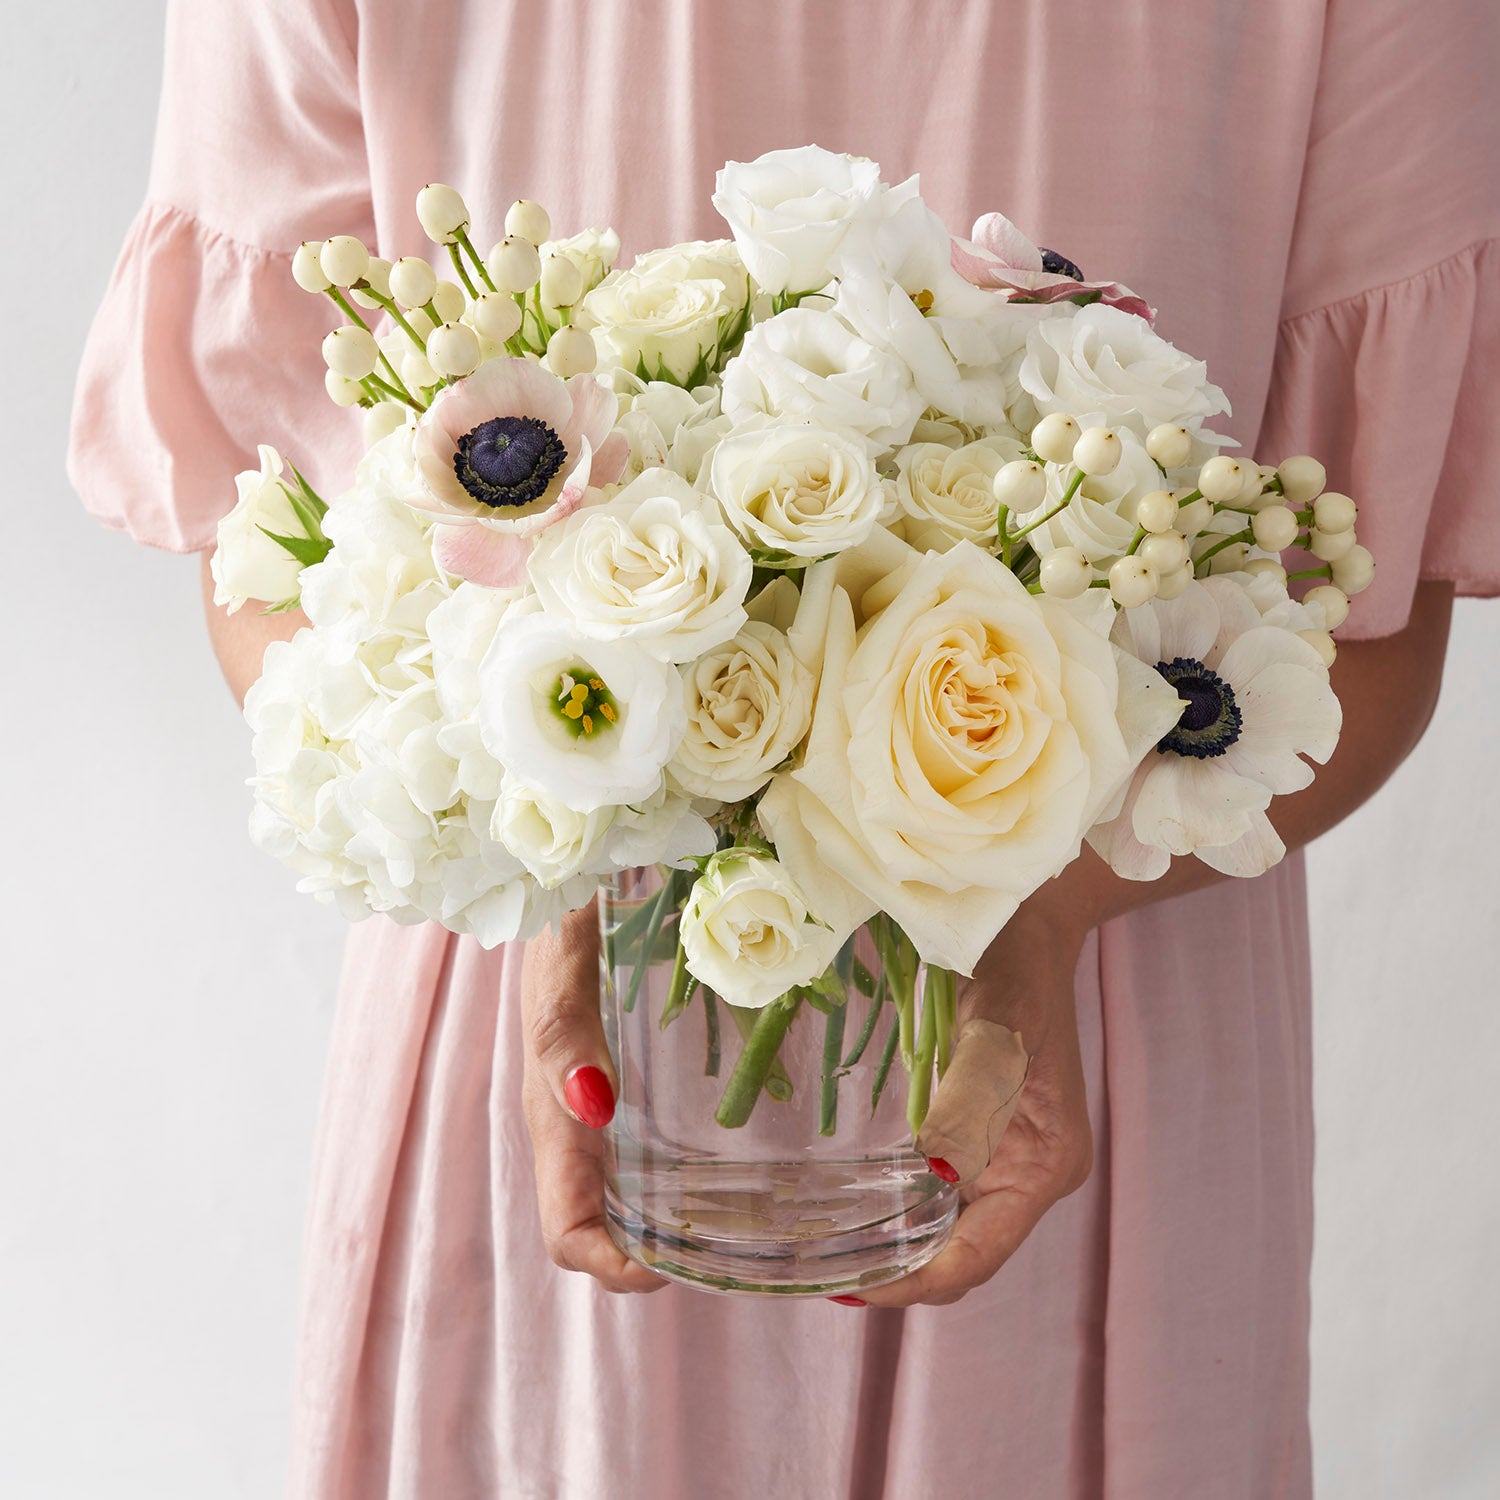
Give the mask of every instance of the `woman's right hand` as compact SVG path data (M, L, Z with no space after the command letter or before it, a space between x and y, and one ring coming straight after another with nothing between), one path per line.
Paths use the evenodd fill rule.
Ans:
M624 1254L609 1237L605 1224L602 1128L612 1117L618 1084L600 1021L598 911L594 903L563 918L560 933L550 929L525 945L522 986L524 1056L523 1108L533 1143L541 1230L550 1258L561 1268L586 1273L612 1292L654 1292L668 1283Z

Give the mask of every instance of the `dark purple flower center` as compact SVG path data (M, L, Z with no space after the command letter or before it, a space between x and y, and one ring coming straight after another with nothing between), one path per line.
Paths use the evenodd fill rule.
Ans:
M1157 744L1158 751L1202 759L1223 755L1241 735L1241 714L1230 686L1218 674L1195 659L1179 657L1170 662L1158 662L1157 670L1187 703L1179 721Z
M554 429L537 417L505 416L485 421L458 439L454 462L455 473L468 494L482 504L493 507L521 507L541 497L567 457L565 446Z
M1081 282L1084 280L1082 271L1075 263L1054 251L1041 246L1042 266L1045 273L1063 275Z

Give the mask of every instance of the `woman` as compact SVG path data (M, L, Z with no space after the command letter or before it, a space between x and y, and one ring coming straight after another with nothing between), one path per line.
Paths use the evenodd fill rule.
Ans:
M1451 594L1496 591L1500 530L1486 486L1497 363L1497 15L1482 0L1201 6L828 0L723 6L679 0L452 0L411 7L338 0L191 0L172 9L162 115L150 190L92 336L80 382L71 473L92 511L149 544L205 553L256 441L269 441L333 486L353 458L353 430L314 396L326 310L292 285L287 251L303 239L355 232L389 255L418 251L410 204L426 180L454 182L493 234L514 196L542 199L562 232L612 222L631 251L719 232L707 199L719 163L809 141L875 157L893 180L921 168L925 198L956 228L997 207L1035 237L1162 305L1161 331L1201 357L1235 402L1234 428L1261 457L1313 450L1354 496L1381 574L1345 628L1335 678L1347 719L1338 757L1277 815L1287 845L1300 845L1367 798L1414 745L1437 696ZM1312 1147L1308 971L1302 860L1297 852L1259 881L1211 884L1195 865L1152 887L1127 887L1085 861L1025 907L963 1003L1019 1029L1037 1053L1019 1111L943 1256L859 1309L706 1297L673 1287L651 1297L606 1295L660 1284L616 1254L598 1226L597 1141L567 1080L600 1056L597 1031L568 976L530 985L523 1028L521 954L376 919L351 931L314 1170L291 1493L298 1500L751 1497L1306 1497L1311 1485L1306 1406ZM266 643L300 621L208 611L230 685L243 696Z

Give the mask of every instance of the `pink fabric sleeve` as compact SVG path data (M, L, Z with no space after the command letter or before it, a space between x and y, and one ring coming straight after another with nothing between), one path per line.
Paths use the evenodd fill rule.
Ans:
M1256 454L1268 463L1305 450L1327 464L1330 487L1351 494L1359 505L1358 535L1376 558L1376 581L1356 599L1340 638L1375 638L1404 628L1419 578L1453 580L1464 595L1500 594L1500 218L1500 112L1493 80L1500 65L1500 8L1484 0L1331 0L1325 30L1324 53L1289 264L1272 385Z
M174 0L168 11L164 82L147 201L133 222L87 341L76 387L68 460L69 477L93 516L145 543L183 552L212 547L217 520L234 504L233 473L255 465L256 444L271 443L318 484L346 474L357 451L358 415L337 409L323 396L320 340L338 318L326 299L300 291L290 276L290 253L302 240L344 231L372 238L369 177L359 107L352 8L326 0Z

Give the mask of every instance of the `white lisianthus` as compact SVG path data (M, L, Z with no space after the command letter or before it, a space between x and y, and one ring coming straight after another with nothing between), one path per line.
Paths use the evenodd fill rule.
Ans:
M1144 318L1098 303L1078 310L1075 315L1045 318L1032 324L1018 378L1040 414L1096 412L1111 426L1132 429L1142 440L1157 424L1181 424L1207 444L1226 441L1201 426L1207 418L1230 411L1224 392L1208 381L1204 363L1185 354L1154 332Z
M796 986L809 984L820 977L832 962L843 938L812 914L807 896L780 862L769 854L738 846L714 855L692 888L681 916L680 933L689 973L732 1004L749 1008L764 1008Z
M1034 511L1018 513L1010 521L1012 529L1041 521L1029 539L1038 554L1069 546L1078 548L1093 565L1105 564L1125 553L1136 533L1136 505L1143 496L1162 487L1163 480L1139 436L1129 426L1116 429L1122 448L1120 460L1108 474L1086 476L1067 508L1048 520L1041 520L1060 503L1076 472L1070 464L1047 466L1047 497ZM1106 425L1102 412L1077 417L1083 428Z
M587 507L543 535L528 561L528 573L544 608L583 635L598 640L628 639L666 661L687 662L733 636L746 621L744 603L752 579L753 563L732 532L711 515L703 496L670 470L648 470L604 504Z
M709 486L731 528L756 554L775 566L796 567L859 544L868 536L889 505L888 491L859 437L812 424L763 422L729 434L712 451Z
M895 491L901 513L900 528L906 540L921 551L946 551L959 541L968 541L992 553L998 546L998 505L993 488L994 476L1004 464L1023 458L1024 444L1016 437L989 437L954 448L934 443L911 443L897 452Z
M748 276L732 241L689 242L638 257L629 269L612 272L582 300L582 325L591 328L602 359L646 380L668 380L682 386L698 385L713 373L722 352L736 340L744 325L749 294Z
M695 796L733 802L754 796L802 741L812 720L814 675L798 657L788 637L769 623L752 619L733 640L709 652L682 669L686 688L686 730L668 770L670 780Z
M662 784L662 772L681 738L686 720L680 678L675 669L630 640L599 640L584 635L568 620L517 604L505 619L479 667L481 696L476 715L484 743L510 775L581 813L614 804L632 804L654 795Z
M1166 874L1172 855L1193 854L1220 873L1241 876L1259 875L1279 861L1286 849L1264 812L1273 796L1305 788L1315 774L1301 755L1325 763L1337 743L1342 715L1320 654L1296 634L1304 620L1289 609L1285 625L1272 623L1274 602L1264 615L1239 574L1192 582L1179 597L1120 612L1112 632L1117 643L1162 676L1180 697L1180 716L1136 772L1120 805L1088 835L1090 843L1120 876L1148 881Z
M217 524L217 544L209 566L215 583L214 603L232 614L250 599L276 603L297 597L303 564L266 532L300 539L306 533L293 508L283 477L284 462L274 448L262 444L258 451L261 468L236 474L237 503Z
M832 153L814 146L768 152L751 162L729 162L718 172L712 203L730 227L745 262L756 281L766 292L800 294L822 289L832 276L837 255L851 240L861 238L885 210L885 201L894 193L904 198L915 194L915 179L892 190L881 184L879 164L867 159Z
M620 481L627 484L649 468L667 468L695 485L705 456L732 425L720 412L718 386L699 387L689 391L669 382L643 381L626 371L615 371L615 386L620 398L620 414L615 430L626 437L631 453Z
M906 441L926 404L913 388L909 371L898 359L877 349L830 312L803 307L790 309L749 329L740 352L723 371L722 409L738 425L762 414L786 420L802 420L858 433L872 456Z
M611 272L620 250L620 236L612 229L589 228L565 239L547 240L539 248L539 259L544 265L550 256L557 255L571 262L579 270L584 296L597 285ZM552 323L556 323L558 309L543 301L544 313Z
M1078 855L1082 838L1180 708L1162 679L1108 642L1111 603L1036 599L999 561L966 542L943 553L919 554L889 535L879 534L865 547L808 571L799 626L821 627L826 644L811 734L800 766L773 778L758 811L793 879L817 895L820 913L842 936L880 909L899 921L925 960L967 974L1021 901Z

